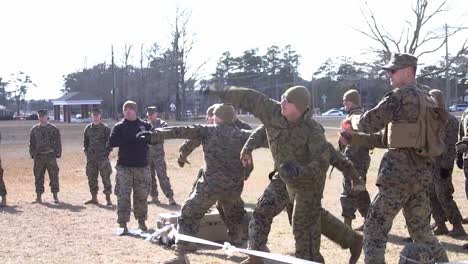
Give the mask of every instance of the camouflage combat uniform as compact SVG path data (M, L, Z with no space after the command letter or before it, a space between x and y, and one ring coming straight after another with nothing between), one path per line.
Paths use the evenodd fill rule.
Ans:
M158 186L156 176L157 175L160 186L165 196L169 198L174 196L169 177L167 175L167 167L165 158L164 146L162 142L161 144L149 145L149 154L148 156L151 173L152 182L150 195L153 197L158 197ZM154 129L163 127L167 127L166 122L160 119L155 120L157 121L151 123L153 128Z
M109 159L109 155L112 149L108 146L107 142L110 136L111 130L106 124L101 122L99 125L89 124L85 127L83 149L86 155L87 160L86 169L86 174L88 178L88 184L92 195L96 195L99 189L98 184L98 175L100 173L104 189L103 194L112 194L112 186L110 177L112 173L112 168Z
M342 216L346 218L354 219L356 218L355 213L357 209L362 217L366 218L370 203L370 197L367 190L361 191L351 191L351 179L344 177L343 186L343 191L340 198L342 209ZM366 146L353 146L349 145L347 146L340 146L345 157L349 159L353 164L355 169L359 172L362 180L366 183L366 177L371 159L369 153L370 149ZM345 120L349 120L353 117L351 116L360 115L364 112L360 109L352 109Z
M455 116L449 114L446 130L445 149L442 155L436 158L434 164L435 168L434 169L433 182L429 189L429 194L431 205L431 209L432 215L436 223L443 223L448 219L452 224L457 223L461 223L463 219L457 205L454 200L452 195L454 192L454 188L452 182L452 173L456 156L455 145L458 139L457 131L459 126L459 122Z
M249 249L258 250L264 250L265 248L273 219L285 209L290 201L286 186L277 175L272 177L270 183L262 195L258 200L251 220L249 224ZM343 248L350 248L357 240L361 239L360 235L354 231L348 226L331 214L325 209L321 207L321 233ZM252 134L244 146L242 153L250 154L255 149L261 147L268 147L266 133L264 126L259 126ZM330 155L330 164L334 166L348 176L354 172L357 176L358 174L350 162L329 143Z
M466 139L468 136L468 108L463 114L461 118L461 120L459 128L459 141ZM468 151L463 152L463 165L465 180L465 191L466 197L468 200Z
M183 161L187 161L188 156L198 147L201 145L201 140L191 139L186 141L179 147L179 160ZM245 130L252 130L252 127L247 123L237 118L233 123L235 127ZM245 204L240 196L236 204L237 210L245 210L244 206ZM225 218L222 206L221 207L217 202L216 207L222 220L225 221L224 217ZM194 190L199 177L203 174L203 169L200 169L198 176L193 186ZM246 170L246 173L250 174L251 170ZM247 231L244 231L244 234L247 234ZM245 176L248 177L248 175ZM247 212L244 213L247 214Z
M181 210L181 214L178 220L179 229L179 233L189 235L195 235L198 231L200 221L209 208L217 202L222 208L225 215L224 219L228 230L228 234L231 241L236 241L241 235L241 224L246 217L246 213L243 207L241 208L237 205L244 186L244 168L241 164L239 156L242 147L251 133L237 128L232 124L219 124L217 125L202 125L183 127L170 127L162 129L157 129L152 136L152 143L160 143L165 139L183 138L201 141L203 148L206 166L197 182L194 190L182 206Z
M312 119L312 115L308 109L296 123L289 123L281 113L281 106L279 102L271 99L265 95L251 89L231 87L223 91L209 91L212 95L220 97L224 102L231 103L237 108L250 112L262 122L265 126L270 150L273 156L275 169L280 172L285 165L297 167L298 177L288 177L285 172L276 175L286 184L289 195L294 200L293 221L293 232L295 239L296 257L308 260L322 261L324 257L320 256L320 242L321 228L320 222L321 202L326 176L326 172L329 166L330 156L329 149L322 126Z
M3 173L4 171L2 166L1 157L0 158L0 196L6 196L7 194L7 192L5 184L3 178ZM0 143L1 141L1 132L0 134Z
M378 192L371 204L364 228L364 243L365 263L379 264L385 262L385 250L389 232L395 217L402 208L408 230L411 237L415 243L425 244L431 248L437 261L448 261L445 250L431 231L430 222L430 207L426 191L432 181L433 163L431 158L422 156L416 153L415 149L409 148L392 148L385 153L380 166L377 180ZM353 119L353 127L357 127L365 133L376 133L382 130L391 122L416 123L420 112L419 93L428 93L413 85L406 85L387 94L376 107L366 112L359 119Z
M35 178L35 182L36 194L40 195L44 193L44 176L46 169L48 172L50 181L51 193L59 193L59 168L57 162L57 158L60 158L62 153L61 136L59 131L56 126L48 122L44 127L39 124L33 126L30 132L30 139L29 150L31 158L34 159L34 166L33 170Z
M116 183L114 192L117 196L117 223L125 223L130 221L132 194L133 190L133 210L135 218L140 221L146 220L148 211L147 200L151 187L151 179L150 170L148 164L148 146L136 140L136 136L140 131L151 131L151 124L138 119L134 121L123 119L114 126L109 137L109 147L118 147L118 158L116 168Z

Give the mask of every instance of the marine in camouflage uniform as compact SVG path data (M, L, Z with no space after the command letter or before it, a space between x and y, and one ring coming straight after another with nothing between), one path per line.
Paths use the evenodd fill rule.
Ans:
M93 108L93 122L87 125L84 130L84 136L83 149L87 159L86 170L86 174L88 179L88 183L92 197L92 199L84 203L87 204L98 204L97 194L99 189L98 184L98 177L100 173L104 189L103 193L106 195L107 205L112 205L110 196L112 193L112 187L111 180L112 168L109 159L109 155L112 150L108 145L108 141L111 131L111 130L105 123L101 122L101 118L102 110L98 108Z
M59 202L58 198L59 186L59 168L57 162L57 158L60 158L62 153L61 136L59 131L56 126L48 122L48 114L47 110L39 110L38 113L40 123L32 127L30 134L29 154L34 161L34 166L33 170L35 178L36 198L36 202L41 203L42 201L42 195L44 192L44 176L47 169L49 175L51 191L53 194L55 203Z
M455 145L458 139L458 135L459 123L457 118L449 113L446 129L445 138L445 148L443 153L439 157L435 158L434 167L433 181L429 189L429 194L432 216L434 218L436 225L434 232L435 235L449 234L454 237L458 237L466 235L462 225L462 217L459 209L453 198L454 188L452 182L452 174L456 153ZM429 92L436 98L439 105L445 109L445 101L442 92L439 90L434 89ZM445 223L447 219L453 226L453 230L449 233Z
M0 206L6 206L6 198L7 192L5 184L3 178L4 171L2 166L1 157L0 158L0 195L2 198L1 203L0 201ZM0 143L1 141L1 132L0 134Z
M294 200L293 218L293 232L295 239L296 257L319 262L324 260L320 253L320 238L321 228L320 222L321 202L326 176L326 172L329 166L330 156L328 144L325 138L324 131L321 125L312 119L312 114L308 109L310 94L305 87L297 86L288 89L283 95L282 103L278 102L255 90L244 88L229 87L225 90L219 91L213 89L207 90L210 94L220 97L224 102L231 103L238 108L250 112L264 124L266 131L270 150L273 156L275 169L279 172L276 176L280 178L287 186L289 196Z
M259 198L249 225L249 249L262 251L266 251L266 245L273 218L280 214L287 207L289 215L291 206L286 186L274 171L270 175L271 181L261 197ZM360 255L362 248L362 236L357 233L323 208L321 208L321 233L339 245L343 248L349 248L352 255L349 263L356 263ZM241 157L251 159L253 150L260 147L268 147L265 127L260 125L252 134L246 143L241 153ZM342 171L345 176L351 179L355 179L359 177L357 172L349 161L329 143L330 157L330 164ZM250 257L241 263L246 264L263 263L258 257Z
M193 236L198 232L200 221L206 212L217 202L223 209L225 215L224 219L228 230L228 235L232 243L239 242L241 234L241 224L245 216L245 210L235 206L243 190L245 169L240 163L239 154L250 133L237 128L233 125L234 109L231 105L220 105L214 109L215 125L199 125L183 127L170 127L154 130L151 139L151 144L160 143L167 139L183 138L200 140L203 148L206 166L192 193L182 206L178 223L178 233ZM178 241L178 249L182 251L187 249L194 250L194 245Z
M459 134L458 138L459 142L457 144L457 165L459 168L464 170L465 182L465 192L467 200L468 198L468 108L462 115L460 124L459 129ZM468 223L468 218L465 218L463 223Z
M179 147L179 154L178 163L180 167L184 167L185 163L188 163L188 157L195 149L201 145L201 140L191 139L186 141ZM221 104L214 104L207 109L206 115L206 119L208 124L213 124L214 109ZM251 126L245 122L241 120L236 117L233 123L235 127L245 130L252 130ZM235 210L245 210L244 207L245 203L240 196L239 199L235 206L239 209ZM216 206L222 220L225 222L225 215L223 209L221 205L217 203ZM248 229L248 224L241 225L246 228L243 231L243 239L247 239ZM203 173L203 169L200 169L199 173L195 182L192 189L195 189L196 184L199 179ZM253 169L252 165L250 168L244 171L247 173L246 178L250 175L250 173ZM248 223L248 217L247 212L245 212L246 218L243 222Z
M167 167L165 159L164 143L149 146L149 152L148 159L150 167L152 180L151 191L150 196L151 194L152 199L151 203L159 203L158 194L158 185L157 181L159 181L160 186L164 194L168 199L170 205L177 205L173 197L174 195L171 185L169 177L167 175ZM153 129L164 127L168 127L165 121L158 118L157 115L157 109L154 105L147 108L147 114L148 120L151 124ZM156 174L158 179L156 181Z
M144 231L147 230L145 222L147 218L148 207L147 202L151 187L151 179L150 170L148 164L148 146L142 143L137 140L137 134L143 131L150 131L152 127L149 123L141 120L137 118L136 114L137 104L132 101L128 101L123 104L124 119L113 126L109 140L109 146L113 148L118 146L118 158L116 168L116 183L114 192L117 196L117 221L125 234L128 231L127 224L130 220L131 211L132 207L131 202L133 197L133 212L135 217L138 221L138 228Z
M344 218L344 222L351 227L352 220L356 218L355 212L358 210L362 217L366 218L370 202L370 197L367 190L357 191L353 191L351 188L351 179L347 177L343 177L343 191L340 198L342 209L342 215ZM366 178L371 159L369 153L370 149L366 146L350 145L343 145L339 142L339 146L345 157L350 160L358 172L362 180L366 183ZM344 122L351 120L353 116L360 115L363 113L361 106L361 98L358 91L352 89L343 94L343 103L348 114ZM363 226L357 229L362 231Z
M426 191L432 180L433 164L432 159L418 154L415 148L390 148L384 155L380 167L377 180L378 191L370 207L368 215L364 228L364 243L365 263L380 264L385 262L385 250L389 232L392 226L393 220L402 208L409 233L414 242L428 245L434 254L436 261L447 262L448 258L444 249L431 230L430 223L430 207ZM385 96L376 107L366 112L359 117L352 120L353 127L365 133L376 133L387 127L391 122L398 123L416 123L420 114L420 97L427 97L427 92L417 87L415 78L417 58L410 54L393 54L391 63L382 68L388 72L392 86L396 88Z

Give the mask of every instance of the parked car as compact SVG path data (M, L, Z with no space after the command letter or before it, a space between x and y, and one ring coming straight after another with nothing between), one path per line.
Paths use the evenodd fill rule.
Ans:
M333 108L335 109L331 109L321 114L323 116L342 116L347 115L344 112L339 109Z
M449 111L453 112L460 111L464 111L468 108L468 104L454 104L449 107Z

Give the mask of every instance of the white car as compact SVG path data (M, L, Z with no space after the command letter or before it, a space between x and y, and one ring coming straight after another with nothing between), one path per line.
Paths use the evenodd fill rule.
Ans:
M346 114L344 113L340 110L336 109L331 109L321 114L323 116L343 116Z

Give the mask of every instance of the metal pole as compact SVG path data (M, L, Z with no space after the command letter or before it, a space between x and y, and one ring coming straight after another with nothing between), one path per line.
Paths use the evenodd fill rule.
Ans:
M449 67L448 41L448 27L446 23L445 26L445 42L446 49L445 64L446 68L445 73L445 77L446 85L445 83L446 89L446 95L447 107L451 106L450 105L451 92L450 90L449 71Z
M113 45L111 46L112 62L111 68L112 70L112 91L113 100L112 107L112 117L113 119L117 119L116 110L116 95L115 78L115 73L114 56Z

